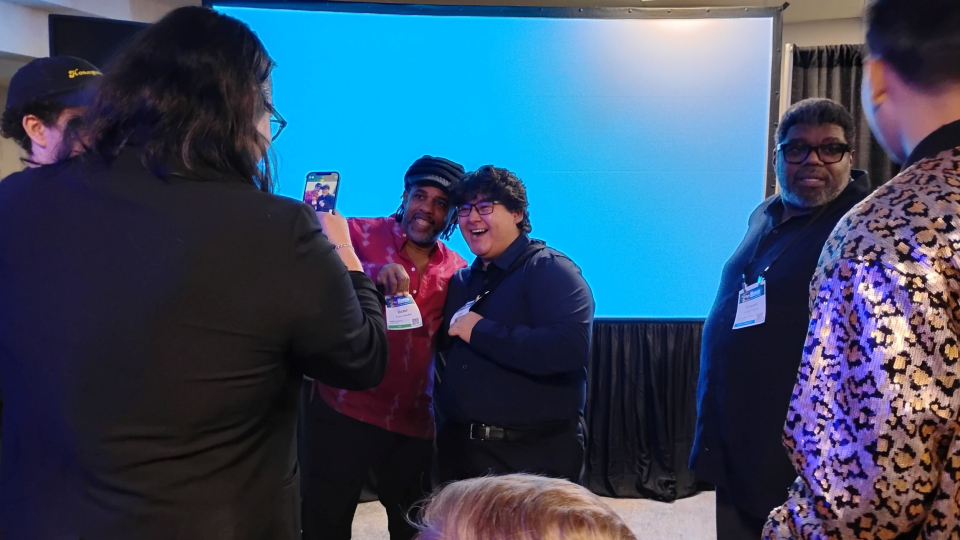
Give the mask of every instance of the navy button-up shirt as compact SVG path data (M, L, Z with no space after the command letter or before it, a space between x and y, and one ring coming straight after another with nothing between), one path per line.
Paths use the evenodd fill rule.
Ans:
M541 250L504 278L475 310L484 318L473 327L470 345L458 338L447 339L446 366L438 366L440 375L434 398L443 421L485 424L518 429L537 427L570 420L582 415L586 396L586 376L595 306L592 293L579 268L566 256L550 247ZM524 233L484 270L481 259L456 273L451 281L444 310L444 324L441 330L445 335L453 314L467 302L474 299L499 278L533 241Z

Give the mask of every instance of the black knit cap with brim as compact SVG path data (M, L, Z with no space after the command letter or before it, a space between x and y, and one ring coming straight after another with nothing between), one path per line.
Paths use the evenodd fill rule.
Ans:
M464 174L465 170L463 166L448 159L426 155L415 161L407 171L404 178L406 190L415 185L429 184L441 188L449 193L456 185Z

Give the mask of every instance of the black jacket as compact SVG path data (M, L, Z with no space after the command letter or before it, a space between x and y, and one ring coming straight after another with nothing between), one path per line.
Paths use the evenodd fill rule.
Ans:
M379 297L371 280L361 273L349 273L321 231L312 209L301 202L266 194L244 183L151 175L129 150L109 164L92 157L17 173L0 182L0 378L5 402L0 470L0 539L137 539L270 540L299 538L299 484L294 441L299 385L304 374L339 388L364 389L378 384L386 370L387 344Z
M779 195L768 198L751 215L746 236L724 268L718 293L704 326L698 393L698 415L696 433L690 464L697 477L726 489L736 506L761 519L786 499L788 489L797 476L782 444L783 428L791 395L796 381L809 319L809 286L826 239L843 216L869 193L869 179L864 171L853 171L853 182L817 216L817 211L779 223L783 207ZM746 274L746 283L754 283L767 266L766 321L761 325L733 330L738 298Z

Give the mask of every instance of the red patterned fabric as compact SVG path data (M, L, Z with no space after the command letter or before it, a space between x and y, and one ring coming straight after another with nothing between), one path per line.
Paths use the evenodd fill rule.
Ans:
M353 244L367 274L375 280L382 267L394 263L403 264L411 280L410 292L421 311L423 326L413 330L387 331L390 353L386 376L378 387L365 391L351 391L335 389L315 381L314 390L333 408L341 413L361 421L401 434L431 440L435 434L433 410L433 351L434 337L441 324L443 307L450 279L457 270L466 266L466 260L440 242L422 276L402 248L407 240L406 235L393 216L385 218L353 218L348 220Z

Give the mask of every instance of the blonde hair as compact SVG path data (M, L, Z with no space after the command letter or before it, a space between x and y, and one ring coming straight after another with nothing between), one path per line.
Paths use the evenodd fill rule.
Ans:
M419 540L637 540L634 535L618 515L595 495L584 488L569 481L522 474L478 478L452 483L444 487L427 502L421 516Z

